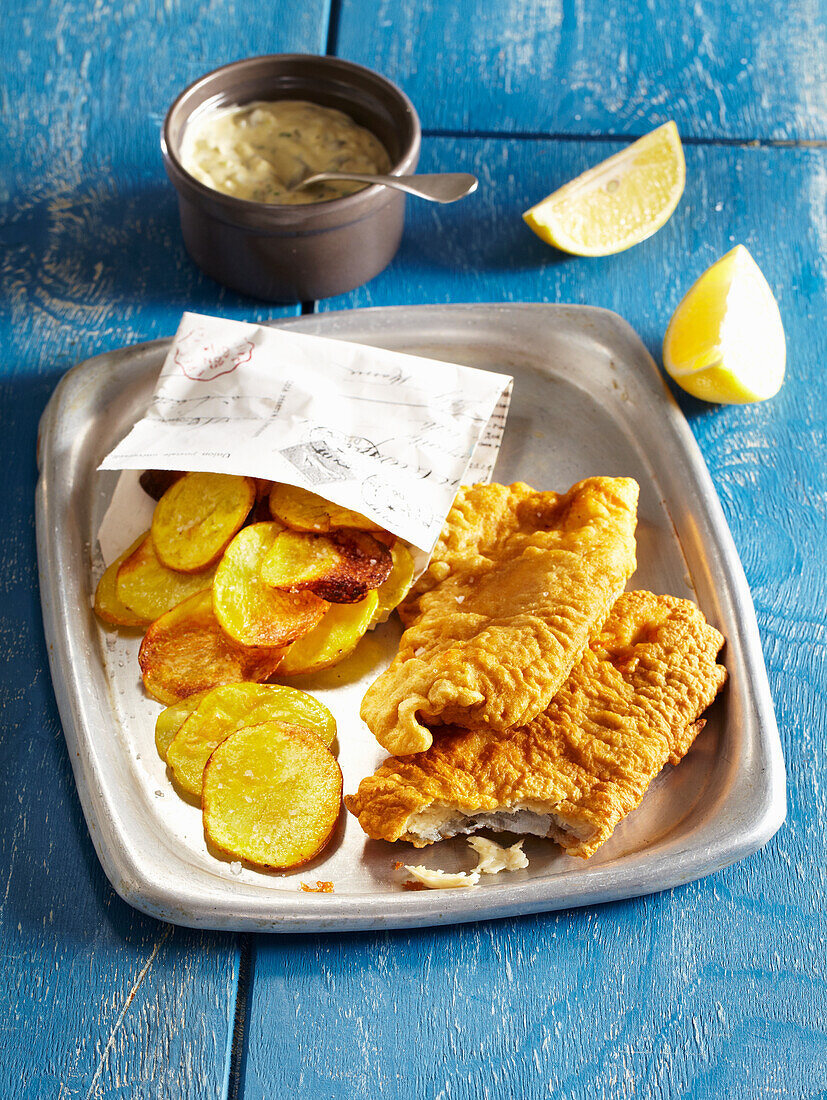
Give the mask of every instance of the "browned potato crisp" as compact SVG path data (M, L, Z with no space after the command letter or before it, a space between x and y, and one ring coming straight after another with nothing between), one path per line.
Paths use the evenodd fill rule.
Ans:
M332 604L319 625L288 648L279 671L280 676L289 676L317 672L333 666L350 654L372 624L378 604L378 593L373 591L357 604Z
M382 531L380 527L363 515L327 501L313 493L295 486L276 483L273 488L270 495L270 509L273 517L292 529L324 534L341 527L370 531Z
M169 747L181 727L206 695L208 691L203 691L194 694L179 702L165 708L157 718L155 728L155 742L157 750L162 759L166 761Z
M216 573L213 596L216 616L225 632L244 646L283 646L304 635L320 621L328 607L327 603L311 592L285 592L266 585L260 577L261 566L281 531L278 523L257 523L242 529L227 548Z
M213 611L211 591L206 590L189 598L156 620L149 628L140 647L139 660L144 686L158 700L168 705L178 702L197 692L235 681L265 681L275 672L283 656L283 650L275 647L246 647L236 642L223 631Z
M342 777L338 763L318 736L304 728L272 721L244 728L226 738L211 754L203 776L202 804L205 833L209 842L226 855L268 868L282 870L301 865L316 856L329 841L341 809Z
M256 488L254 479L229 475L196 472L186 474L166 491L155 508L151 530L156 553L160 561L169 568L188 573L198 573L215 563L237 531L241 528L256 500Z
M362 600L369 591L380 587L390 574L392 567L392 557L387 547L366 532L350 529L340 529L326 536L286 530L276 537L261 566L261 580L278 589L307 590L332 603L354 603Z
M147 536L143 534L105 570L96 588L94 609L99 618L112 625L129 626L138 626L147 625L151 620L143 617L124 604L117 596L117 577L121 566L144 541Z
M210 587L215 573L215 568L198 574L187 574L170 569L162 564L156 554L151 535L147 533L135 550L122 562L117 572L116 593L119 600L145 622L151 622L195 593Z
M329 710L307 693L286 686L266 684L236 683L216 688L204 695L193 713L186 718L168 748L166 758L180 787L190 794L200 798L204 768L212 752L228 736L241 728L275 720L309 729L329 746L336 734L336 722Z
M378 604L374 617L374 623L385 622L393 611L407 595L412 585L415 567L413 558L407 547L396 541L391 547L392 567L390 574L378 590Z

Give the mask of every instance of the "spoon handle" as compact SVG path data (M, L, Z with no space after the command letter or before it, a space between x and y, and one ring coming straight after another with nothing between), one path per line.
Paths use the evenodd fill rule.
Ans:
M321 172L307 177L294 187L301 188L317 182L336 180L349 180L371 184L380 184L397 189L427 200L442 203L451 203L473 192L478 187L478 178L468 173L443 173L402 176L384 175L376 175L352 172Z

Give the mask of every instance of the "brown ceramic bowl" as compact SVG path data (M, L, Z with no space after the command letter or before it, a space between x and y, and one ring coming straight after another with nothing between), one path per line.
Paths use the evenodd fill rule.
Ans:
M212 71L186 88L171 106L164 122L161 145L166 170L176 189L185 244L193 260L214 279L245 294L272 301L305 301L343 293L369 280L387 266L398 248L404 224L405 193L375 184L345 197L306 205L281 205L260 203L223 194L200 183L183 168L180 159L181 142L188 120L201 110L243 104L254 100L303 99L342 110L378 137L390 154L393 175L413 173L419 160L421 125L412 103L398 87L367 68L334 57L293 54L252 57Z

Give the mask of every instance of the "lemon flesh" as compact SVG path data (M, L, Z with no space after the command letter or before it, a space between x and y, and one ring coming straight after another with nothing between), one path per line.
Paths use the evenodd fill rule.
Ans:
M648 238L664 225L676 208L685 187L685 163L682 146L675 123L670 121L569 182L523 214L524 220L543 240L561 250L581 256L602 256L621 252Z
M771 289L754 258L744 246L738 245L704 272L681 301L669 324L663 344L663 357L665 370L683 389L702 400L728 404L741 404L766 400L778 392L784 380L786 356L785 336L779 309Z

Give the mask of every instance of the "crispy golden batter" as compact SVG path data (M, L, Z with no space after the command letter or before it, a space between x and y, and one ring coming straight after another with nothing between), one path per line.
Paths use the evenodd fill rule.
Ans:
M499 731L528 721L543 711L581 656L590 638L601 626L635 566L634 534L638 486L632 479L597 477L581 481L565 494L535 491L526 484L476 486L460 490L428 570L404 605L403 620L410 625L401 639L397 657L366 693L360 714L379 742L390 752L400 756L429 748L433 738L428 725L486 726Z
M678 763L703 725L698 719L723 685L727 671L715 661L724 640L692 603L672 597L632 591L619 597L606 623L543 715L526 725L499 734L489 729L452 729L425 752L403 759L390 758L345 801L368 835L376 839L407 840L419 848L440 838L487 827L552 836L572 854L587 858L608 839L621 819L638 806L649 784L667 762Z

